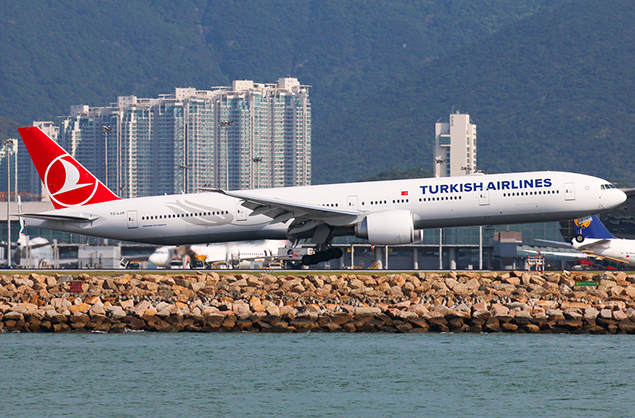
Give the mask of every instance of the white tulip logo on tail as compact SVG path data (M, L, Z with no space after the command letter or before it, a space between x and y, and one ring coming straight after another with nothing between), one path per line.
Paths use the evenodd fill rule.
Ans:
M44 178L44 184L51 199L55 202L62 206L68 207L82 205L88 202L95 194L98 187L98 180L80 166L79 168L70 155L66 154L54 159L49 165L46 170Z

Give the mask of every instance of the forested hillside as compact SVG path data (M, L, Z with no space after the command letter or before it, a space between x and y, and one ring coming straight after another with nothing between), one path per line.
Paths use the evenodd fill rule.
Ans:
M528 17L462 49L450 57L440 58L412 72L397 89L390 88L368 96L348 113L326 125L316 126L315 137L322 139L316 146L314 163L317 182L329 182L341 178L346 173L353 178L363 178L378 171L407 167L432 168L432 141L436 119L447 118L452 108L469 113L478 127L478 168L491 172L518 170L568 170L593 174L635 185L635 173L630 164L635 158L635 72L635 3L625 0L602 2L582 0Z
M449 54L514 22L539 10L563 3L563 0L524 0L511 2L504 0L451 0L416 1L320 0L261 0L229 1L210 1L202 19L206 41L216 57L223 72L231 77L241 77L265 80L274 80L283 75L289 75L313 86L311 93L316 125L330 124L332 117L340 113L346 114L348 106L355 106L376 91L399 84L400 79L425 63ZM315 138L318 146L322 138Z
M354 180L369 177L381 171L411 168L430 170L434 123L454 109L470 113L479 130L479 168L491 171L558 169L588 172L635 185L635 176L628 164L635 157L631 139L635 133L632 69L635 63L635 3L624 0L605 2L550 0L411 0L369 2L365 0L182 0L105 0L97 3L83 0L0 2L0 115L23 124L68 113L71 104L105 105L120 95L153 96L189 86L203 89L241 79L271 82L282 76L298 77L302 83L312 85L314 183ZM0 120L0 129L13 129L13 122Z
M0 107L0 115L16 120L22 124L38 120L45 120L69 113L71 104L102 106L115 101L118 95L154 95L173 91L175 87L191 86L203 88L215 84L228 82L200 33L200 11L196 10L197 1L104 0L97 2L86 0L60 0L52 1L27 0L23 1L5 1L0 3Z
M450 54L478 39L484 38L506 26L540 10L552 8L566 0L435 0L351 1L319 0L125 0L105 0L98 2L83 0L26 0L0 2L0 115L24 124L37 120L53 119L68 112L72 104L102 106L114 101L118 95L152 96L172 92L175 87L193 87L204 89L242 78L271 83L281 76L298 77L302 83L312 85L311 94L314 116L315 178L327 180L321 152L328 150L321 126L334 126L334 116L342 114L346 122L349 107L366 106L366 98L387 87L402 89L407 81L398 81L426 63ZM365 144L376 139L353 136L345 140L351 143ZM338 170L337 180L349 179L349 172ZM341 154L340 159L356 158L354 154ZM368 173L377 172L370 166Z

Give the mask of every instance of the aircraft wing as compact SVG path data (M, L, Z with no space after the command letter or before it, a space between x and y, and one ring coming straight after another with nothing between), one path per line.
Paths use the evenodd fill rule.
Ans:
M11 216L15 216L29 218L44 220L58 221L75 222L91 222L99 218L98 216L92 215L81 215L83 214L73 215L56 214L48 213L20 213L18 214L14 214Z
M52 246L52 243L50 242L44 242L46 243L28 244L24 246L27 247L31 249L36 249L48 246Z
M588 257L588 254L586 254L582 252L569 252L545 251L527 250L523 250L524 252L533 254L548 255L556 256L561 257L566 257L577 258L584 257L582 258Z
M562 257L581 258L591 257L603 259L607 259L627 264L629 264L627 261L612 257L598 255L591 251L587 250L581 250L581 252L560 252L544 251L524 250L525 252L534 254L549 255L557 256ZM553 241L540 240L540 241L553 242Z
M570 247L573 245L570 243L560 241L556 241L541 239L535 239L535 241L543 242L548 243L554 244L559 246Z
M355 210L347 210L330 207L317 206L304 203L290 201L253 195L239 191L231 191L213 190L213 191L244 200L243 201L243 206L252 210L251 216L263 214L272 218L274 223L284 222L294 218L296 222L310 221L314 221L316 226L321 223L328 224L334 226L346 226L360 221L364 216L362 212Z

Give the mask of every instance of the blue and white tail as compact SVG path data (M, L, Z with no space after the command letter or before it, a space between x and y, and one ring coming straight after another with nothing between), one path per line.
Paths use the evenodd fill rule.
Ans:
M579 219L575 219L574 222L577 234L585 237L583 238L596 239L616 239L607 229L602 223L596 215L592 215L594 216Z

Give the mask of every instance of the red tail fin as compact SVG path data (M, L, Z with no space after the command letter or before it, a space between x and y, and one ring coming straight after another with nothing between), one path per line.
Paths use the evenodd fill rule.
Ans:
M45 134L37 127L23 127L18 130L34 164L55 208L58 209L75 206L80 206L120 199L54 141Z

